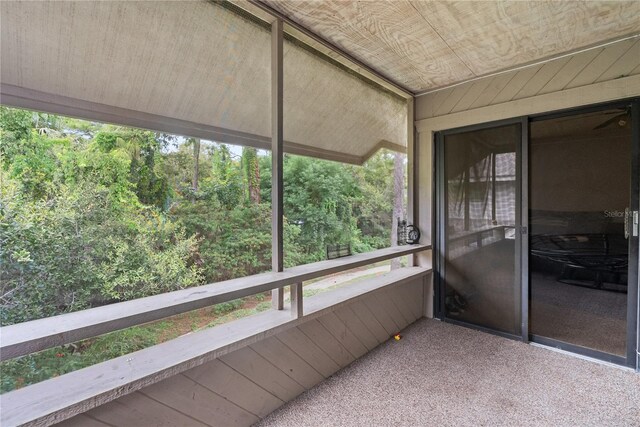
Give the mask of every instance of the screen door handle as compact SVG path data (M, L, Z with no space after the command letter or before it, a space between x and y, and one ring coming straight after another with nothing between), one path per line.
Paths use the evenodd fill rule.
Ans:
M632 235L633 237L637 237L639 233L639 211L630 211L629 208L625 208L624 227L625 239L627 239Z
M629 237L629 226L630 220L629 222L630 212L628 206L626 209L625 207L624 218L624 233L625 239L628 239Z

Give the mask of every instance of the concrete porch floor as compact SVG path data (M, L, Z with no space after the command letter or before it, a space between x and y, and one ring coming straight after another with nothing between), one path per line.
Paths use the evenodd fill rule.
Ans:
M279 409L260 422L260 426L462 426L640 426L640 375L630 371L581 359L538 347L430 319L421 319L405 330L401 342L389 341Z

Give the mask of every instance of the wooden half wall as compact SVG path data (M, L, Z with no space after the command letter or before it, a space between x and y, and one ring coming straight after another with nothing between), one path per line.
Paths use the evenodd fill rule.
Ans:
M391 284L334 306L317 317L312 316L281 332L228 353L211 361L129 394L58 424L65 427L132 426L248 426L258 421L282 405L325 379L388 340L395 334L423 316L424 302L424 283L430 276L422 274L408 280ZM304 300L311 303L313 299L325 295L321 294Z

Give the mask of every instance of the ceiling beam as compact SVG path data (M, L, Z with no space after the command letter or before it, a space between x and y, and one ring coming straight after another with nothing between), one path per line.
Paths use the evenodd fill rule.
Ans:
M308 37L322 46L342 56L355 66L351 68L363 75L373 79L373 80L407 99L415 97L415 93L393 79L365 63L357 59L337 46L297 23L285 15L265 4L259 0L248 0L248 3L264 11L281 20L294 30L294 32Z

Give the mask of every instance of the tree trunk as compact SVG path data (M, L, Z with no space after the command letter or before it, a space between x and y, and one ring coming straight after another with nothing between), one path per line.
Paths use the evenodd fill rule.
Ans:
M197 138L192 139L194 152L194 165L192 183L192 188L195 193L198 189L198 183L199 167L200 145L200 140L201 139Z
M250 199L252 204L260 204L260 178L259 161L257 155L253 160L251 167L250 172L252 176L250 182L251 185L250 190Z
M395 247L398 243L398 218L403 220L405 216L404 207L404 154L396 152L394 155L393 192L394 196L393 205L391 238L391 245ZM391 270L396 269L400 267L400 258L394 258L391 263Z
M247 187L247 194L250 204L260 204L260 178L259 161L257 153L257 149L249 147L243 147L242 160L244 177Z

